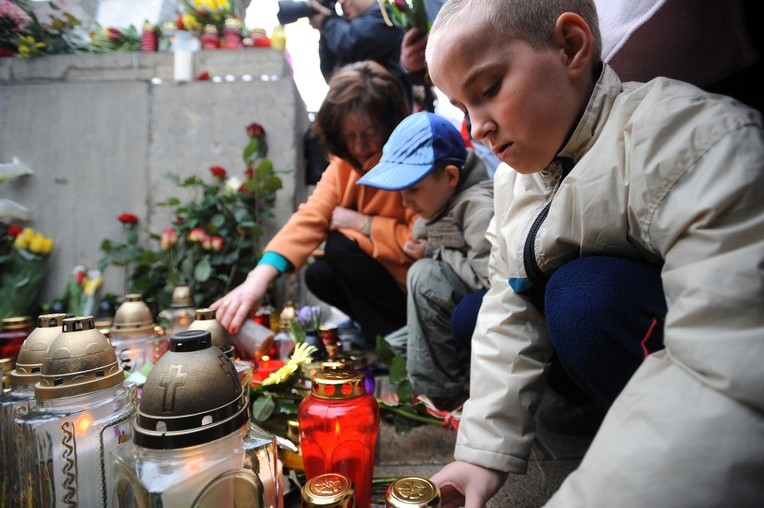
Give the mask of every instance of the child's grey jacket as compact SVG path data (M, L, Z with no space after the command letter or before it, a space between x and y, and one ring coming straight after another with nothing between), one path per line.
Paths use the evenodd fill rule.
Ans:
M474 291L488 288L488 261L490 253L490 244L484 235L493 215L493 181L489 179L484 163L473 150L467 149L468 155L462 173L457 192L449 201L442 211L424 223L427 245L424 257L445 262L450 265L458 276ZM420 220L415 226L414 236L416 236L418 227L422 225Z

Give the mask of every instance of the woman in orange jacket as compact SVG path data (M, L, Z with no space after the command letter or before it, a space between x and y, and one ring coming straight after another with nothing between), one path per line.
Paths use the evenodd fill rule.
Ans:
M402 247L411 236L413 223L418 216L403 205L400 193L355 184L357 180L379 161L382 147L397 124L410 113L404 91L396 79L379 64L369 61L352 63L336 71L330 80L328 93L317 115L316 124L319 135L332 157L315 190L267 245L262 258L242 284L211 305L217 312L217 318L232 334L236 334L247 317L259 307L268 286L282 273L299 270L314 250L325 240L324 256L307 267L305 275L306 285L315 296L341 310L360 324L367 348L372 348L377 335L385 335L406 324L406 272L413 260L404 253Z

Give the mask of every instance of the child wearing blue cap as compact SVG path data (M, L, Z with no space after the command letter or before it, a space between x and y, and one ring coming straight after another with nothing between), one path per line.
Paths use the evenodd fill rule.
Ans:
M410 115L398 125L384 146L381 161L356 183L387 190L400 190L405 205L421 215L421 219L404 251L417 261L410 267L407 276L407 326L385 337L397 353L405 356L408 375L414 392L429 397L440 410L452 410L463 402L467 394L466 385L469 378L469 350L457 344L451 333L450 319L453 309L466 294L488 287L488 259L491 248L484 234L493 215L493 185L481 160L471 149L467 149L459 131L445 118L426 111Z

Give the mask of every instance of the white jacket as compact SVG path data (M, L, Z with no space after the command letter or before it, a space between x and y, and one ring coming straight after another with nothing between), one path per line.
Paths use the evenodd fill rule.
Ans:
M709 95L690 85L662 78L646 83L622 83L606 65L584 114L559 156L572 158L576 166L560 184L561 169L555 164L536 174L522 176L503 164L495 175L495 214L487 235L493 246L489 266L492 287L484 298L472 343L471 394L464 408L454 458L504 471L524 473L535 430L533 416L544 388L548 363L553 351L544 320L527 299L514 293L507 281L524 279L523 248L531 224L550 198L554 200L535 241L537 264L546 274L577 257L603 254L663 264L662 277L668 307L664 335L665 349L647 358L613 405L578 470L572 473L548 505L584 507L750 506L764 501L764 136L760 114L730 99Z

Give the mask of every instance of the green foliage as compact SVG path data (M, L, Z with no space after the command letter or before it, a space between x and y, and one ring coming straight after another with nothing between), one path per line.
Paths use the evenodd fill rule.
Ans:
M402 434L424 424L434 424L441 425L441 421L429 415L423 403L414 403L414 394L407 376L404 358L395 354L390 345L383 337L378 336L376 340L376 352L381 362L385 364L389 371L389 382L396 387L396 394L398 398L398 404L393 406L380 401L380 410L392 413L394 426L397 433Z
M125 292L139 292L155 314L170 306L173 289L178 285L188 285L194 296L196 308L206 307L242 282L257 263L261 255L260 237L263 233L263 220L271 216L276 193L281 187L281 180L276 174L271 161L264 158L266 151L256 151L244 159L249 165L242 179L229 176L224 168L217 166L210 167L211 179L207 180L195 175L182 179L177 174L167 173L163 176L192 198L187 201L173 195L155 204L169 209L177 219L160 233L146 231L146 235L155 246L151 248L141 246L137 229L134 224L126 224L126 241L103 240L100 247L104 254L98 265L103 270L109 265L126 268Z

